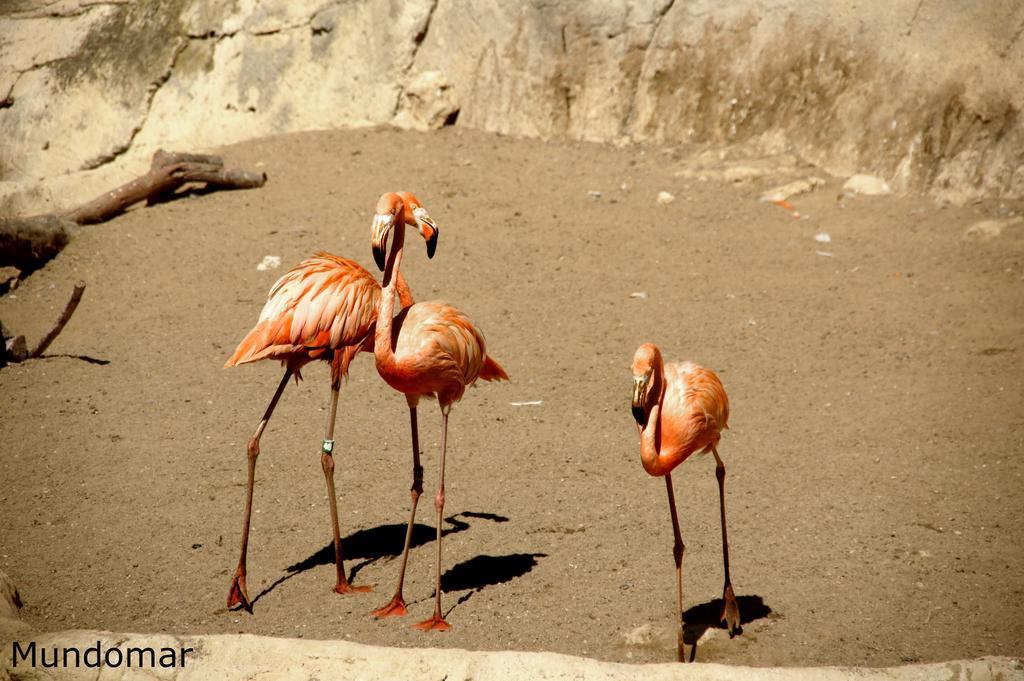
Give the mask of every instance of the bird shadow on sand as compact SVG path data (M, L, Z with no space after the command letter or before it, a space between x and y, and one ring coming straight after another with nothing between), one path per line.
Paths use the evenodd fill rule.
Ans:
M46 353L36 357L27 358L23 361L41 360L45 359L60 358L77 359L92 364L104 366L110 364L110 360L92 357L87 355L64 353L58 353L54 354Z
M456 565L442 574L441 587L443 592L469 591L458 599L445 614L445 618L457 607L485 588L510 581L528 573L536 566L538 558L548 557L543 553L528 554L518 553L499 556L480 555Z
M725 629L726 625L721 620L724 602L720 597L705 603L694 606L686 610L683 615L684 627L684 642L691 646L690 655L690 660L694 661L696 657L697 642L710 629ZM768 616L772 613L772 609L764 603L761 596L753 595L737 596L737 603L740 611L741 625L737 634L741 634L743 625Z
M404 546L407 523L394 523L355 531L342 539L342 547L347 567L354 560L362 561L348 567L348 579L354 580L359 571L376 561L401 555ZM333 564L335 559L333 539L310 556L287 567L286 573L270 584L252 599L253 605L261 598L292 577L319 566ZM442 537L468 530L471 525L460 518L475 518L499 522L507 522L509 518L495 514L467 511L444 518L446 525L442 530ZM414 523L410 549L430 543L436 539L436 528L420 523Z
M40 358L58 357L76 359L89 363L103 366L111 363L110 360L92 357L87 355L75 354L62 353L58 354L43 354Z

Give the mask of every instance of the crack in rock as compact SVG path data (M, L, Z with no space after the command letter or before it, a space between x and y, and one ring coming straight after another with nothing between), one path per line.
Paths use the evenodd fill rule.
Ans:
M254 37L259 37L273 35L298 29L303 29L309 27L314 17L311 17L304 22L297 24L284 25L271 28L247 30L242 31Z
M44 8L19 12L9 15L12 20L46 19L59 19L76 18L86 15L96 8L107 6L125 6L129 4L128 0L97 0L93 2L83 2L76 7L66 9L48 10ZM60 4L59 2L47 3L47 7Z
M343 4L342 0L333 0L318 6L310 12L306 18L296 23L263 28L241 28L237 31L224 35L234 35L240 32L256 37L268 35L274 35L279 33L310 28L313 33L322 33L329 32L334 27L325 27L321 25L314 25L320 15L330 9L339 7Z
M69 60L73 58L73 56L67 56L65 57L59 57L41 62L35 63L24 69L14 69L14 73L16 73L19 78L23 75L27 73L49 67Z
M414 65L419 51L426 38L434 14L439 4L440 0L433 0L429 9L428 8L427 16L421 29L414 37L413 48L410 58L408 67L406 70L407 73Z
M116 146L109 152L88 160L82 164L80 170L92 170L111 163L129 151L136 137L148 120L150 110L157 93L161 88L172 76L179 57L189 44L189 40L179 37L179 41L172 55L168 66L162 74L147 87L147 97L142 115L140 120L129 133L128 138L124 143Z
M14 104L13 92L24 72L20 73L17 73L3 94L2 98L0 98L0 109L9 108Z
M422 45L426 39L433 16L439 6L440 0L433 0L428 10L427 15L422 27L413 38L413 48L407 65L403 71L399 79L398 90L393 109L391 118L394 119L399 113L404 95L406 90L406 84L409 74L414 68L417 56Z
M332 17L323 15L328 15L330 10L337 10L342 4L341 0L332 0L334 1L319 6L311 15L307 23L313 35L321 35L332 32L335 28Z
M99 664L96 674L96 681L99 681L103 675L103 671L105 667L105 657L100 657ZM114 648L118 648L130 639L127 635L114 640L114 644L111 646L107 646L107 649Z
M186 37L192 40L221 40L242 34L254 37L263 37L308 28L315 34L329 33L334 27L316 23L319 17L328 9L337 7L342 4L341 0L335 0L321 5L304 20L298 23L262 28L241 28L231 31L220 31L213 29L203 33L185 33Z
M200 34L188 33L183 34L190 40L201 41L214 40L218 42L226 38L234 37L235 36L242 31L219 32L213 29Z
M656 40L662 21L675 4L675 0L669 0L652 20L653 28L647 43L642 49L643 55L632 90L632 94L629 98L629 105L625 116L620 127L620 134L627 135L632 124L636 109L642 81L650 55L650 51Z
M1022 22L1004 48L999 51L999 56L1003 58L1007 56L1024 34L1024 22Z

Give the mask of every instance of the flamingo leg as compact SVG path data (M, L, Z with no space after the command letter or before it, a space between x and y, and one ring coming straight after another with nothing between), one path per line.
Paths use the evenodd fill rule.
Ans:
M442 419L441 446L439 484L438 492L435 498L436 518L436 543L437 547L436 564L435 605L433 617L415 625L417 629L443 631L451 628L444 618L441 611L441 565L443 512L445 497L445 485L444 481L446 446L448 419L450 404L441 403Z
M247 446L248 471L246 503L241 543L239 563L231 581L227 603L228 609L238 604L251 613L252 605L246 591L246 565L247 549L250 527L254 486L255 464L260 452L259 441L284 390L292 374L291 369L286 369L278 387L263 416Z
M677 658L679 662L685 662L684 626L683 617L683 590L682 565L685 546L682 540L674 495L674 491L670 473L666 473L665 477L670 511L673 527L674 539L673 552L676 575L676 597L677 620L679 627L677 638Z
M716 460L716 473L720 494L720 511L722 535L724 572L723 609L721 620L726 623L730 636L739 631L741 623L739 609L730 579L728 542L727 537L724 486L726 471L723 463L715 447L711 447Z
M410 489L411 495L411 510L406 533L398 581L395 594L388 604L372 612L372 616L378 618L389 616L404 616L406 612L406 606L403 596L403 588L408 556L411 544L415 516L418 502L423 490L423 469L420 462L420 455L418 439L417 408L418 397L406 396L409 404L413 454L413 481Z
M332 363L331 402L325 438L322 446L321 461L327 488L332 524L337 580L334 592L341 594L370 591L373 587L367 586L356 587L350 584L345 575L343 554L340 535L339 519L334 481L334 461L332 453L334 445L333 439L341 377L336 368L337 362Z

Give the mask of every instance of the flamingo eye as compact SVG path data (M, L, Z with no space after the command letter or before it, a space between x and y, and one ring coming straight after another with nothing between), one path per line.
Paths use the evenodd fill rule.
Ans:
M419 223L422 229L422 225L426 225L436 230L437 227L433 220L429 215L425 208L421 207L416 207L412 212L415 220Z

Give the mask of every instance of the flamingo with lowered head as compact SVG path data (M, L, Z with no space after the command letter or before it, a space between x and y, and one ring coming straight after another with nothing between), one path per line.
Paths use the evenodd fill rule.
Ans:
M373 332L382 290L370 272L354 261L324 252L318 252L283 275L271 288L256 325L243 339L224 366L233 366L267 359L280 360L285 367L285 372L247 447L248 469L247 493L239 562L231 582L227 603L229 608L239 604L251 613L252 605L246 589L246 559L252 508L255 466L260 450L259 441L290 378L301 379L300 368L320 358L331 365L331 399L325 438L322 445L321 462L327 486L332 523L337 579L335 591L340 594L370 590L351 585L345 575L334 481L333 438L340 384L352 360L360 351L373 349ZM416 197L402 192L405 219L417 225L427 245L428 257L432 257L436 248L438 229ZM399 278L389 294L398 293L403 307L413 305L413 297L403 277Z
M685 547L681 537L671 477L671 471L695 452L714 454L719 488L724 570L723 611L721 618L727 625L730 635L739 629L741 621L737 603L730 580L724 492L725 468L717 450L721 430L728 427L729 406L728 397L717 375L711 370L691 362L665 364L659 350L654 344L644 343L635 352L632 364L633 381L632 411L640 433L640 455L642 464L648 475L665 477L674 535L674 557L676 566L678 631L677 650L679 662L685 661L683 626L682 560Z
M414 625L423 630L446 630L450 628L441 611L441 560L442 516L445 499L445 463L448 418L451 407L478 378L490 381L509 379L504 369L487 354L483 335L461 311L442 302L418 303L406 308L393 318L394 294L399 280L405 233L406 211L402 196L386 192L378 201L372 227L371 240L376 263L383 272L383 295L380 299L374 343L375 360L378 372L389 385L406 395L412 427L413 463L412 507L409 520L396 592L388 604L373 612L374 617L397 616L407 614L402 591L417 503L422 491L422 469L420 465L416 424L416 408L420 397L437 397L442 418L438 491L435 498L436 520L436 588L433 617ZM393 233L391 250L386 249L388 236Z

